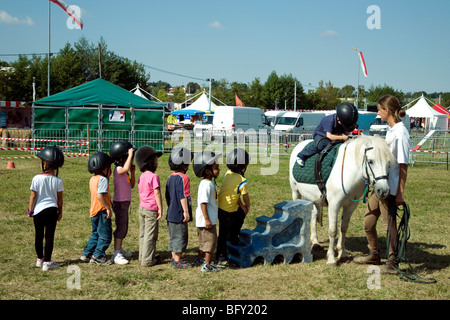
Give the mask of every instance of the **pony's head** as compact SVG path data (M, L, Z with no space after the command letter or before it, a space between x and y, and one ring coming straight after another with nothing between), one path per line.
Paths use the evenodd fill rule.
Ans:
M388 144L385 140L379 137L367 136L363 135L354 140L355 148L360 152L355 152L356 158L356 163L362 164L362 172L363 176L372 186L374 191L378 198L383 199L389 195L388 174L390 165L395 163L396 161L392 154Z

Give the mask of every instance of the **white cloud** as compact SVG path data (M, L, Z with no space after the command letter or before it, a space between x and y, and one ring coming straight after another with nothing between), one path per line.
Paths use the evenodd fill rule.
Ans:
M225 29L221 23L217 21L215 21L211 23L210 22L209 27L222 30Z
M336 31L328 29L326 30L325 30L318 36L323 37L334 37L339 35Z
M34 24L33 20L29 17L28 16L24 19L20 19L16 17L14 17L10 15L5 11L4 10L0 10L0 23L13 24L21 24L32 25Z

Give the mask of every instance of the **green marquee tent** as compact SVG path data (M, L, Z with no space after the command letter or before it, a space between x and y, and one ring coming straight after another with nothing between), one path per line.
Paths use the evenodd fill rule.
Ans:
M131 141L138 147L142 145L151 145L161 152L163 145L164 110L166 103L157 103L138 96L103 79L99 78L84 84L33 102L33 116L32 131L34 139L83 140L90 139L90 150L96 150L109 151L109 147L112 142L119 139L125 139Z
M123 107L146 108L154 108L161 109L167 104L163 103L159 103L148 100L138 96L126 90L103 79L100 78L89 82L34 102L34 105L39 106L60 106L69 107L82 106L101 105L111 105Z

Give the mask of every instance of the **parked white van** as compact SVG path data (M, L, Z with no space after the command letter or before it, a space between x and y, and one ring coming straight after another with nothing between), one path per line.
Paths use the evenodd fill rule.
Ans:
M270 111L266 111L265 114L265 115L271 128L275 128L274 127L282 116L287 112L285 111L274 110Z
M273 129L276 131L290 133L313 133L315 129L319 124L322 119L327 115L325 112L315 112L311 111L305 112L297 112L291 111L285 113L279 120Z
M249 129L253 129L257 131L261 129L270 129L266 117L261 109L253 107L222 106L217 106L214 113L213 124L213 131L226 132L233 132L238 129L241 129L245 131Z
M369 131L369 135L376 136L378 136L385 137L389 126L387 122L381 120L381 116L377 115L375 119L375 120L370 127ZM402 118L400 118L403 122L409 133L410 131L410 118L408 114L407 114Z

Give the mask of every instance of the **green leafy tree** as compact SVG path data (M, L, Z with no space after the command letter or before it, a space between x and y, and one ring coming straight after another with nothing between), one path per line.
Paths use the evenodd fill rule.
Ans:
M355 96L356 94L356 90L354 86L350 85L346 85L340 89L339 92L339 97L342 98L350 98Z
M145 70L144 65L119 56L107 49L106 43L102 37L98 44L90 43L85 37L81 37L73 46L68 43L55 55L51 57L50 72L50 93L54 94L98 78L101 70L102 78L128 90L132 89L138 84L144 88L148 87L150 76ZM47 96L48 70L48 59L40 56L34 56L30 59L25 56L19 56L17 60L9 65L13 70L0 72L0 98L7 100L31 101L33 97L33 80L36 85L36 100ZM101 56L101 64L98 63Z
M201 88L199 84L195 82L189 82L186 86L186 91L191 94L194 94L198 92Z
M220 101L227 105L235 105L235 99L234 95L230 89L230 85L226 79L221 79L217 81L215 80L212 81L212 87L211 85L212 91L212 96L216 98Z
M324 81L320 80L319 83L319 87L314 91L310 90L307 95L307 100L309 105L311 109L318 110L333 110L341 101L338 96L339 96L339 89L333 86L329 80L324 86Z
M281 109L280 103L284 97L282 86L280 82L279 78L276 72L272 70L272 73L268 77L264 85L263 90L264 103L267 109L275 109L275 100Z
M181 103L185 101L186 99L185 92L183 88L184 87L176 87L174 91L172 96L169 96L169 100L172 102Z
M387 94L389 94L393 95L399 99L401 105L405 104L404 103L404 96L403 92L395 90L395 89L385 84L383 85L385 86L378 86L374 87L373 84L368 90L366 96L367 101L370 102L377 102L379 98Z
M169 101L167 92L163 89L159 89L156 96L158 99L164 102L168 102Z
M250 106L258 107L260 108L264 108L265 104L263 94L263 86L259 78L255 78L249 86L247 91L246 98Z

